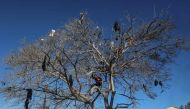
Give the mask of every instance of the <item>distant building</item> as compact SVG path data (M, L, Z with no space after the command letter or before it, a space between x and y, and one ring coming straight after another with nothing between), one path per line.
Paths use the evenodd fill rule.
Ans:
M166 109L178 109L175 107L169 107Z

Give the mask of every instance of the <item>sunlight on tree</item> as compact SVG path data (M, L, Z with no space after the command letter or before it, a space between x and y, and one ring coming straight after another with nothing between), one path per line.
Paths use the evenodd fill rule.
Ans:
M2 81L0 92L8 99L13 99L24 102L29 104L26 109L30 107L42 109L55 108L75 108L79 109L90 108L100 108L102 101L106 109L128 108L130 106L136 106L139 99L135 96L137 92L142 91L149 97L153 99L157 96L154 90L158 86L162 92L167 88L167 83L170 78L170 74L166 66L173 61L180 49L181 50L189 50L189 47L183 38L174 36L171 31L176 27L168 16L159 16L141 24L137 23L133 17L127 16L126 18L126 22L121 22L117 21L113 23L113 37L110 38L103 36L103 29L88 18L87 13L81 13L79 18L73 19L66 23L64 27L53 31L52 35L47 35L33 43L24 45L23 48L12 53L6 58L6 62L14 73L11 73L9 77ZM121 97L125 99L116 103L114 102L116 97Z

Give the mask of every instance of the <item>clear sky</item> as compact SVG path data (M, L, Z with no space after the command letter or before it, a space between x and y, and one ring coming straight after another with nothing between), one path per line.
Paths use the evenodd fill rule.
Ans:
M59 28L63 26L65 22L71 18L78 17L80 11L87 11L89 16L98 24L104 27L104 32L109 37L112 25L115 20L121 20L124 18L124 14L129 13L139 18L145 19L149 19L153 16L154 6L157 13L162 9L168 9L169 13L172 17L177 26L175 33L178 35L182 35L190 38L190 0L0 0L0 43L0 78L2 78L4 74L2 73L6 72L5 67L2 62L4 57L8 54L15 49L21 47L20 42L24 37L30 40L34 40L47 33L49 30ZM170 65L171 71L173 75L170 84L170 88L167 92L158 95L160 96L155 100L148 99L147 97L141 96L144 100L140 102L142 104L136 109L165 109L169 106L179 106L180 104L184 104L188 101L190 101L190 63L189 59L190 57L190 53L181 52L178 57L175 64ZM0 109L7 109L5 104L2 98L0 98L0 104L4 103L2 108Z

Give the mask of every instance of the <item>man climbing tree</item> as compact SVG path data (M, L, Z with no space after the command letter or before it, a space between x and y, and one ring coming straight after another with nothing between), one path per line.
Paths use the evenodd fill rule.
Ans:
M103 101L105 109L110 109L125 108L136 105L138 101L135 94L139 91L143 91L149 97L154 99L156 97L156 93L154 93L154 88L159 85L164 90L167 86L170 74L168 72L166 65L172 62L179 50L189 50L189 47L183 38L176 37L170 34L175 26L169 17L163 16L158 16L147 22L140 24L134 24L134 19L128 16L127 24L117 21L113 25L109 30L113 29L114 33L112 37L106 37L102 35L103 30L88 18L86 13L82 13L80 19L74 19L67 23L66 23L65 27L55 31L55 37L44 37L43 40L38 40L31 44L26 45L20 50L11 54L6 60L6 63L16 72L7 80L11 80L1 87L1 93L10 98L20 98L21 101L23 96L22 92L25 87L30 87L33 92L33 99L31 103L31 107L38 104L43 104L44 92L46 95L46 104L52 107L64 109L68 107L73 108L93 108L91 109L99 108L99 102ZM98 94L90 94L90 88L93 83L92 78L95 80L97 87L101 86L101 90L98 90ZM116 103L113 99L117 97L124 99ZM98 75L91 77L88 72L96 72ZM106 77L106 81L102 81L102 77L104 79Z
M102 78L99 76L95 74L94 74L91 76L92 78L95 82L93 85L94 87L94 85L100 87L102 86Z

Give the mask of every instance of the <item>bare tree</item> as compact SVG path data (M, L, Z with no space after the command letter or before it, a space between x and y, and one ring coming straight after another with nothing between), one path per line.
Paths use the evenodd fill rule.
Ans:
M113 37L110 38L103 36L101 27L97 25L87 17L86 13L81 13L79 18L74 19L67 23L62 29L54 30L51 36L46 36L42 39L30 44L23 46L23 48L18 50L7 57L6 62L12 69L13 73L9 77L1 86L1 93L9 99L15 99L23 101L28 100L28 104L27 107L33 107L37 104L41 105L44 109L48 106L56 108L91 108L93 109L100 108L100 103L104 102L104 108L108 109L127 108L132 105L135 106L139 99L135 96L137 92L142 91L149 97L153 99L157 96L154 92L154 88L159 86L162 91L167 88L167 81L171 78L166 65L172 62L179 50L184 49L188 50L188 46L185 42L183 38L178 38L172 35L171 32L175 26L169 17L163 16L156 17L149 21L141 24L135 22L134 18L130 17L126 17L126 23L124 23L117 21L113 24ZM121 97L123 100L116 103L114 99L116 97ZM28 96L27 90L32 91L30 98Z

